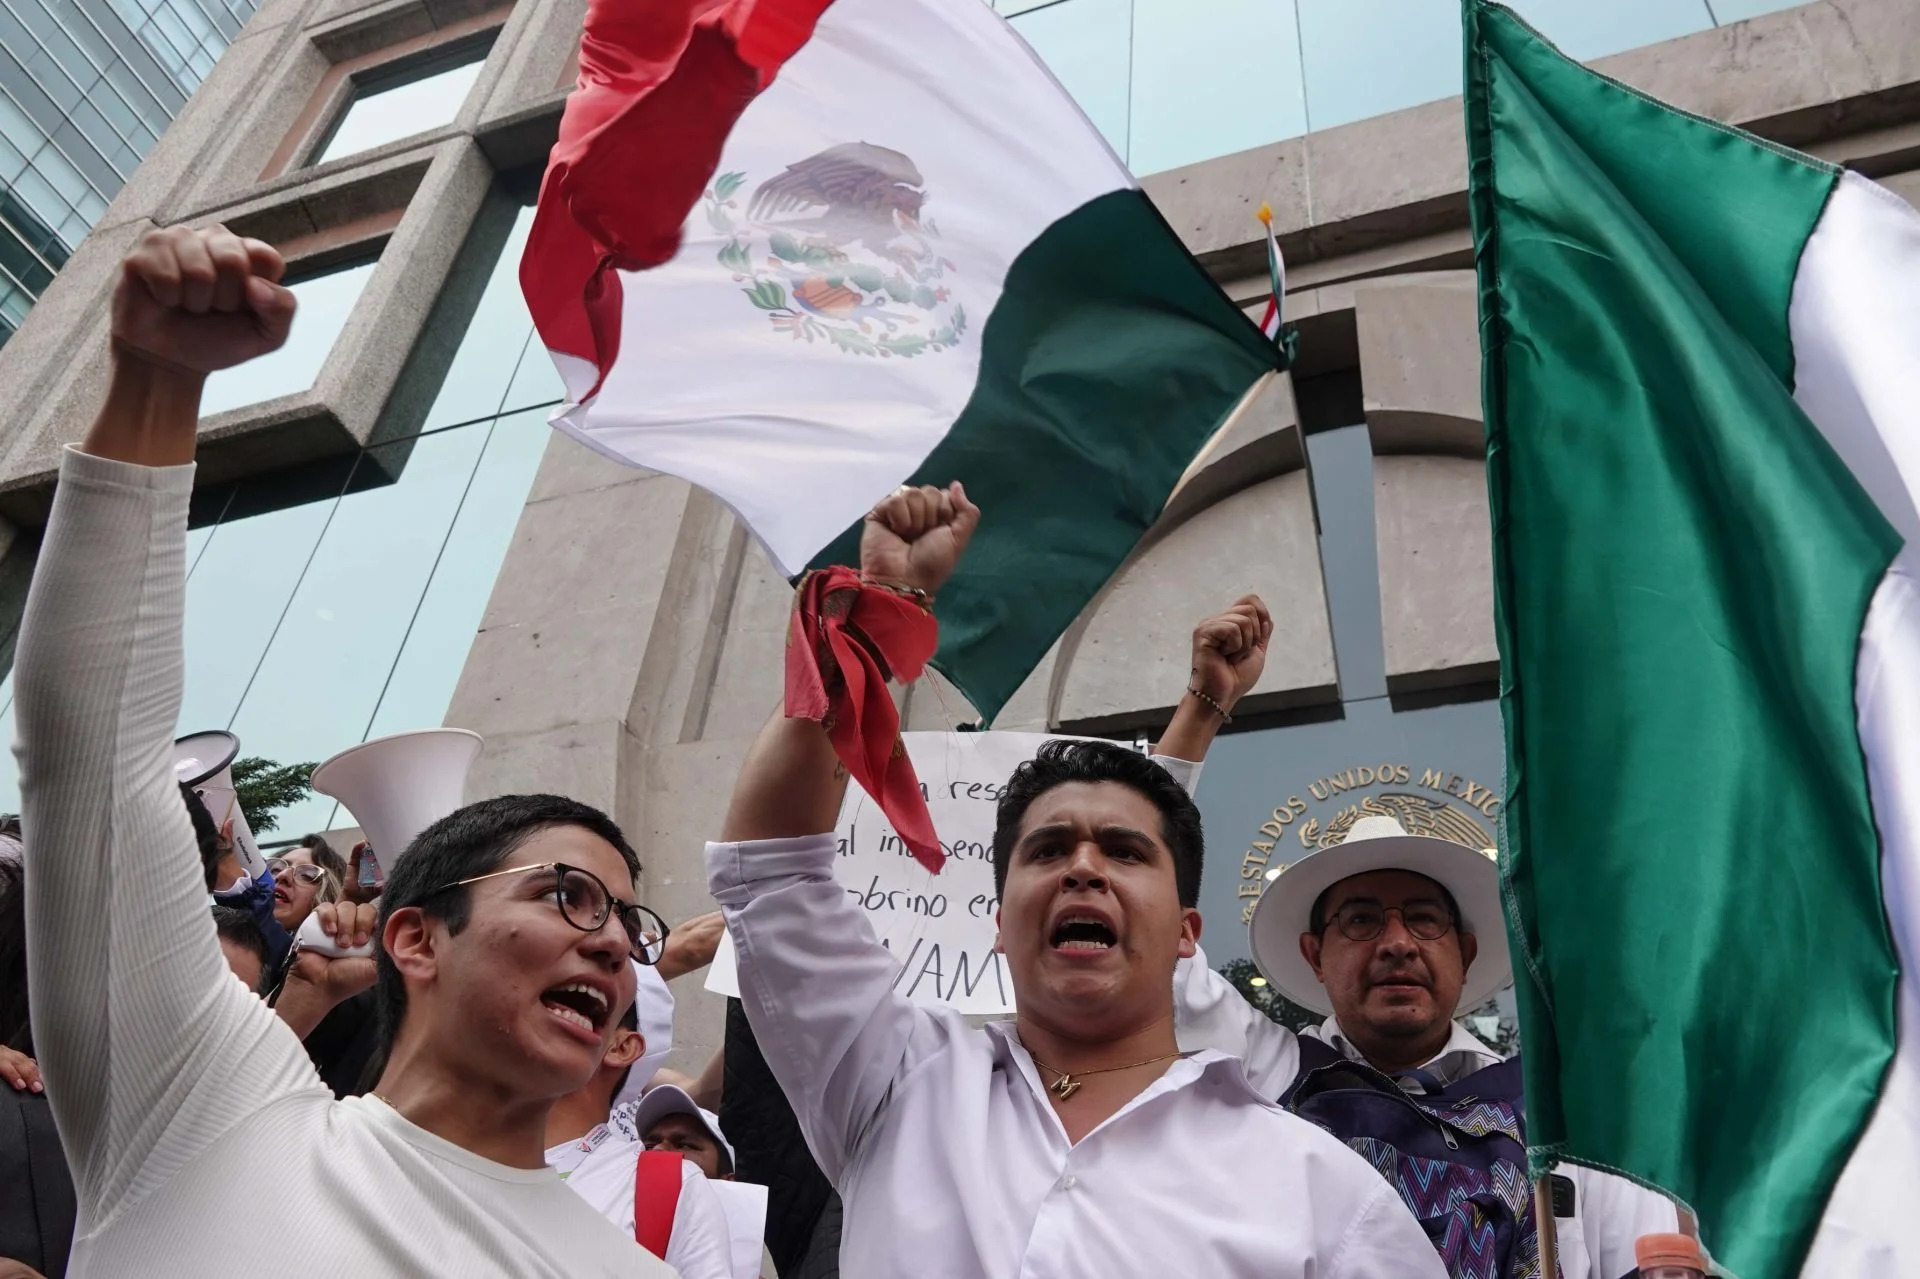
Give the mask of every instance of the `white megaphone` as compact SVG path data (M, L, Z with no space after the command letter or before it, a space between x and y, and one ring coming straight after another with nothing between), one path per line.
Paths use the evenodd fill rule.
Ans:
M317 766L310 777L312 790L340 801L354 818L379 862L389 868L423 829L462 807L466 774L483 747L483 738L468 730L453 728L436 728L393 734L346 749ZM335 956L371 954L372 946L340 948L321 930L317 917L310 914L296 937L301 948Z
M191 734L176 740L174 750L176 779L199 795L218 831L231 823L230 836L237 856L249 879L257 878L265 869L265 861L238 798L231 774L231 768L240 748L239 738L229 732L214 730Z

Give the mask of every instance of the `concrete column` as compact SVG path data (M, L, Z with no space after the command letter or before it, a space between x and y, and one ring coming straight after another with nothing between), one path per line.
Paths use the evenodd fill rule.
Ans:
M1497 678L1498 656L1494 637L1490 531L1484 471L1476 287L1472 272L1456 271L1390 277L1356 286L1354 293L1366 414L1374 451L1375 513L1386 674L1390 693L1403 694L1483 683Z

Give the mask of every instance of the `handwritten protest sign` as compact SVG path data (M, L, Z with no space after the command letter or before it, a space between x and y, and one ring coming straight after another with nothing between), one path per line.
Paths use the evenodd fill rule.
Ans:
M947 861L937 877L916 863L877 805L859 787L850 787L837 825L836 879L859 906L877 935L901 963L894 988L919 1003L944 1003L966 1013L997 1014L1013 1011L1012 981L994 947L996 908L991 849L997 802L1012 771L1054 735L991 732L973 733L916 732L903 734ZM732 945L726 937L710 971L706 988L728 996L739 994Z

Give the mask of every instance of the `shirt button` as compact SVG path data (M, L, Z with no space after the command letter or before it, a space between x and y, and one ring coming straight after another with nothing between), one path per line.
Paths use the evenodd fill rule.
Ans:
M1061 1185L1062 1189L1071 1190L1077 1183L1077 1176L1069 1174L1062 1179Z

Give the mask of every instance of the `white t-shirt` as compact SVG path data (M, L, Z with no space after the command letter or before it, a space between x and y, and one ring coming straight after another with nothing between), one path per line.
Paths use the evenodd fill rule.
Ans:
M571 1190L631 1240L635 1229L635 1180L642 1143L627 1140L603 1123L581 1139L547 1149L546 1164L558 1172ZM727 1216L706 1175L690 1161L681 1158L682 1183L665 1259L684 1279L735 1279Z
M409 1122L373 1096L336 1101L290 1028L229 972L216 938L196 844L172 774L171 743L181 701L185 530L193 467L145 468L67 451L17 650L16 704L29 894L26 919L37 1050L71 1170L79 1211L69 1276L275 1275L311 1269L358 1279L427 1275L629 1279L671 1272L589 1207L548 1168L511 1168L466 1151Z

